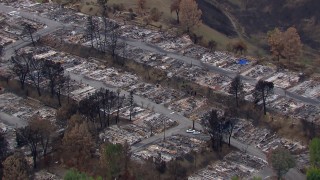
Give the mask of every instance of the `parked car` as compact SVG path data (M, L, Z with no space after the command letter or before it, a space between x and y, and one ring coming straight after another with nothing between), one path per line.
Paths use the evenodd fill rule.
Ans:
M195 130L194 129L193 135L197 135L201 133L200 132Z
M192 129L187 129L186 132L188 133L192 133L196 130Z

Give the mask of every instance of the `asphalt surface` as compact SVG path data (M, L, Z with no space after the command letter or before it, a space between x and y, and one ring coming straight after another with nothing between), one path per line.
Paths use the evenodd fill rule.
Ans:
M8 114L0 111L0 122L4 122L3 123L12 127L20 128L21 127L25 127L27 125L26 121L24 121L19 118Z
M191 120L176 112L166 108L161 104L157 104L148 99L135 95L134 96L134 100L137 104L141 104L142 101L145 106L153 107L154 111L160 113L164 114L171 119L178 122L178 126L173 127L167 130L163 133L157 134L149 138L145 139L138 143L132 146L132 152L136 152L143 149L149 145L162 141L166 137L179 134L190 136L200 136L205 139L209 138L208 136L200 135L193 135L185 132L188 128L192 127L192 120ZM233 138L232 137L230 141L232 146L246 153L253 155L262 159L266 161L266 155L259 149L241 142ZM71 79L80 82L87 84L97 89L103 88L115 91L118 89L108 85L101 82L86 78L84 76L72 73L65 73L69 74ZM292 176L294 180L302 180L306 177L296 169L291 169L286 176L289 180ZM273 172L270 167L266 167L256 175L257 175L263 178L270 176ZM199 123L195 123L195 128L198 130L203 130L201 125ZM121 90L120 94L128 96L129 92ZM223 141L228 142L227 137Z
M165 51L159 47L136 40L126 39L127 44L138 47L145 50L158 53L165 54L170 57L177 59L186 63L206 68L210 71L230 77L235 77L236 73L217 67L202 63L198 60L175 53ZM179 123L179 125L165 131L166 137L175 134L181 134L190 135L184 132L188 127L192 126L192 121L179 114L164 107L163 105L154 103L148 99L134 95L135 102L139 104L142 102L146 105L153 107L155 112L162 113ZM19 12L19 16L38 21L47 25L47 27L35 33L40 36L40 37L51 33L64 26L64 24L38 16L38 15L26 12L0 4L0 12L7 13L14 11ZM232 138L231 141L231 145L241 150L266 160L265 154L255 147L247 145ZM319 105L320 102L314 99L308 98L292 93L285 93L281 88L276 88L275 93L286 96L290 98L298 100L308 104ZM106 85L100 82L84 78L80 75L70 74L71 79L84 82L98 89L102 87L113 91L117 89ZM162 133L144 140L132 147L132 151L138 151L149 144L160 141L164 138L164 134ZM28 45L32 42L27 42L20 40L5 48L5 58L10 58L13 54L14 50ZM305 176L300 173L295 169L291 169L287 174L288 179L297 179L295 180L305 179ZM12 124L16 124L17 119L8 117L9 116L0 112L0 118L2 117ZM267 167L262 171L261 176L264 178L270 175L271 171ZM254 85L257 80L247 77L243 77L244 81ZM201 124L196 123L196 129L202 130ZM125 94L127 96L129 93L125 91L121 91L121 94Z
M196 59L190 57L184 56L178 53L166 51L159 47L152 44L147 43L137 40L132 39L122 38L122 41L126 41L127 44L137 47L144 50L156 53L165 54L169 57L174 58L187 64L190 64L204 68L212 72L222 75L227 76L232 78L236 76L236 72L229 71L225 69L203 63ZM47 25L46 28L39 31L35 34L41 37L51 33L60 28L70 26L70 25L48 19L37 15L32 13L26 12L7 6L0 4L0 12L7 13L14 11L17 11L19 16L25 17L25 18L37 21ZM297 94L289 92L285 92L285 90L276 87L274 90L275 94L288 97L308 104L315 105L320 105L320 101L315 99L310 98L301 96ZM10 46L6 47L5 52L4 59L10 58L13 54L14 50L25 46L30 44L32 42L26 42L21 40L14 43ZM257 80L252 78L243 76L243 81L251 84L252 85L256 85Z

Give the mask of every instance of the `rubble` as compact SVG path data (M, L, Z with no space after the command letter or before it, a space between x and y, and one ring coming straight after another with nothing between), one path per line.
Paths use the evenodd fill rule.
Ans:
M298 83L300 78L299 77L297 73L292 72L288 71L283 71L285 72L278 72L274 74L265 81L272 82L273 82L275 86L281 88L286 89L291 87L297 84Z
M191 44L188 48L184 49L181 50L181 54L183 54L185 56L191 57L196 59L200 59L201 58L203 54L207 53L209 50L207 48L197 45Z
M99 134L99 138L104 142L108 141L109 142L116 144L118 143L123 144L126 142L131 146L135 144L148 137L148 133L145 128L132 124L127 124L129 125L117 126L116 125L108 127L104 132Z
M320 100L320 82L312 80L309 80L289 89L290 92L292 92L296 93L305 97L314 98Z
M215 162L214 163L209 165L205 168L199 171L188 177L188 180L197 180L199 179L203 180L220 179L231 179L231 178L236 176L240 178L244 178L244 179L248 178L252 175L260 170L267 165L267 162L259 158L240 152L231 152L231 153L225 156L223 160Z
M132 91L136 94L147 98L158 104L167 104L177 99L181 98L184 94L185 93L180 92L170 88L166 88L159 85L154 85L146 83L139 83L135 85L133 85L131 86L128 91Z
M286 114L291 115L295 115L294 111L295 113L299 107L300 108L304 106L304 104L300 102L295 101L291 99L285 98L282 97L277 99L271 103L270 102L270 106L274 109L278 110L278 111L283 113Z
M293 113L297 118L308 121L308 122L312 122L316 124L320 125L320 115L319 117L320 111L320 107L318 106L311 105L307 104L304 104L304 105L300 107L295 109L295 111L293 111Z
M99 81L103 81L105 84L110 85L114 87L122 87L122 88L130 86L137 83L138 79L139 78L135 75L127 72L124 72L114 68L105 68L99 67L99 65L93 62L82 62L82 63L73 67L67 68L66 71L69 72L76 74L80 74L87 78Z
M194 111L197 109L201 108L201 107L206 105L206 99L202 98L203 99L192 97L188 97L174 102L170 104L168 108L180 113L184 116L187 117Z
M55 109L45 106L34 100L30 99L24 99L15 95L11 93L5 93L0 95L0 111L19 118L23 120L28 121L32 116L37 115L53 122L55 121Z
M274 73L276 71L272 68L267 66L257 65L248 70L242 73L241 74L241 75L250 77L254 78L258 80L264 78L262 77L266 77Z
M145 132L148 132L148 135L150 135L152 130L152 134L155 134L160 133L164 131L164 125L166 129L170 128L178 124L177 122L173 120L162 114L156 113L146 109L137 106L133 108L132 115L132 123L140 127L145 129ZM129 119L130 112L130 108L128 107L124 107L126 108L122 108L120 115L122 117Z
M40 170L42 171L35 172L34 177L35 180L63 180L63 178L61 178L56 175L49 172L45 170Z
M163 160L167 162L178 157L181 157L191 152L192 151L198 152L199 150L205 146L205 141L195 138L191 138L186 136L180 135L175 135L167 137L166 136L166 140L157 143L149 146L144 149L133 154L133 157L139 159L147 159L150 157L157 157L159 152L160 153Z
M298 154L298 156L303 156L303 154L308 154L308 147L301 144L300 142L279 137L277 134L273 133L269 130L268 129L255 127L250 121L239 119L239 120L235 126L232 136L236 139L242 142L256 147L262 150L263 152L268 153L270 150L275 149L278 147L283 147L287 149L293 153L291 154ZM308 164L310 160L304 161L303 162L301 158L299 166L304 166ZM254 136L251 135L254 134Z
M196 79L196 83L205 87L209 87L210 88L213 90L220 91L225 93L225 91L223 89L231 83L232 79L226 76L224 76L210 72L207 72L205 75L197 77Z

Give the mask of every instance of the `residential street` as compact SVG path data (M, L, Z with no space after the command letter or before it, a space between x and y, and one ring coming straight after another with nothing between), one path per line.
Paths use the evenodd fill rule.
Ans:
M217 67L202 63L199 60L184 56L177 53L167 52L159 47L136 40L129 40L125 39L126 43L132 46L138 47L145 50L158 53L165 54L170 57L174 58L189 64L195 65L200 67L204 67L210 71L223 75L231 77L235 77L236 73ZM165 131L166 136L169 136L173 134L186 134L185 131L188 127L192 126L192 121L181 115L166 108L162 104L157 104L148 99L135 95L134 94L134 99L137 104L141 104L142 101L144 105L149 105L149 107L154 107L154 111L160 113L164 114L173 120L177 121L179 125ZM0 4L0 12L4 13L8 13L12 11L18 11L19 15L29 19L34 19L47 25L47 27L37 32L40 37L51 33L64 26L64 24L38 16L38 15L26 12ZM232 138L231 143L232 145L240 150L246 150L246 152L266 160L265 154L258 149L236 140ZM114 91L117 89L96 81L87 79L80 75L70 73L70 78L74 80L88 84L98 89L103 88L109 89ZM275 93L279 95L285 95L290 98L301 101L308 104L319 105L319 101L314 99L308 98L289 92L285 93L283 89L275 88ZM163 133L161 133L144 140L133 146L132 151L135 152L150 144L163 139ZM15 49L21 48L30 44L32 42L25 42L21 40L12 44L5 49L5 54L4 59L9 59L13 54ZM297 169L291 169L287 175L288 179L294 179L296 180L305 179L304 175L300 174ZM257 81L248 77L243 77L244 81L254 85ZM260 174L263 178L270 175L267 167ZM6 115L0 113L0 119L5 119L2 117L11 121ZM202 128L200 124L196 123L196 129L202 130ZM121 94L128 96L128 92L122 90ZM11 124L15 124L18 120L13 118Z
M0 123L1 121L8 125L12 127L16 127L18 128L23 127L27 125L27 123L19 118L8 114L0 111Z
M236 72L232 72L218 67L207 64L205 64L200 61L196 59L184 56L180 54L166 51L157 46L136 40L130 39L122 39L128 44L139 48L145 50L156 53L165 54L169 57L174 58L188 64L190 64L205 68L212 72L233 78L236 74ZM0 12L7 13L14 11L19 12L19 15L26 18L35 20L42 23L46 24L48 28L38 31L37 33L41 37L46 35L64 26L70 26L67 24L65 24L42 17L38 16L38 15L26 12L10 7L0 4ZM304 97L290 92L284 93L284 90L280 88L275 88L275 93L279 95L284 95L290 98L309 104L316 105L320 105L320 101L315 99ZM32 42L25 42L17 41L10 46L6 48L5 53L4 59L10 58L13 54L14 50L26 46ZM256 85L257 80L249 77L243 77L244 81L252 85Z
M173 111L166 108L162 104L157 104L148 99L135 95L134 96L134 101L139 105L142 101L144 105L149 105L150 107L154 107L154 111L160 113L164 114L173 120L177 121L180 124L165 131L166 136L168 136L176 134L180 134L192 136L200 136L198 135L191 135L185 132L188 128L192 126L192 120L190 120L176 112ZM254 147L241 142L231 137L231 145L236 148L247 153L258 157L266 161L266 157L264 153L260 150ZM85 78L81 75L77 75L72 73L65 73L69 74L71 79L80 82L87 84L98 89L103 88L115 91L118 89L106 85L99 81L92 80ZM137 144L133 145L132 150L134 152L141 150L145 147L156 142L163 140L164 134L160 133L149 138L143 140ZM294 180L304 180L305 176L296 169L291 169L289 173L287 173L286 177L295 177ZM258 175L264 178L270 175L271 170L269 167L265 167ZM195 128L198 130L202 130L202 126L198 123L195 123ZM128 92L121 90L121 95L125 94L127 97L130 93ZM225 137L224 142L229 142ZM208 139L210 137L203 137ZM267 171L269 173L263 173Z

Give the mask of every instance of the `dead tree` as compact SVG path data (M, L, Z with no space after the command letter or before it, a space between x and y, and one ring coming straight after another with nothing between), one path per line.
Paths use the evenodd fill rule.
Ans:
M119 120L119 115L122 102L120 102L120 94L121 90L119 89L117 89L117 96L118 100L117 105L117 113L116 120L116 124L118 124Z
M87 19L86 29L85 31L86 35L85 33L86 40L91 42L91 46L93 49L94 45L94 33L96 29L95 23L93 21L92 16L88 16Z
M0 45L0 60L2 56L4 51L4 46L2 45Z
M99 109L103 109L103 117L101 116L101 112L99 111L98 115L100 124L100 128L105 127L106 127L106 100L107 102L106 91L108 91L103 88L102 87L99 91L94 94L96 97L98 108Z
M5 137L5 134L2 132L0 132L0 161L2 162L7 156L9 151L8 151L9 149L8 142ZM0 163L0 168L2 168L2 166Z
M26 23L27 24L22 25L24 26L24 28L22 32L22 36L24 37L28 37L30 38L33 45L34 47L35 45L35 39L33 35L33 33L35 33L37 29L35 28L31 25Z
M40 140L40 132L38 128L33 127L29 125L23 128L18 129L17 132L22 139L27 143L32 155L33 159L33 163L34 170L37 166L37 162L38 152L38 147Z
M145 121L145 123L147 126L148 128L149 126L150 132L150 136L153 136L153 132L154 124L153 124L149 121Z
M11 63L14 65L11 68L14 74L18 76L21 87L21 89L24 89L25 85L26 78L28 74L30 69L29 65L31 57L31 55L18 55L17 52L15 57L11 57Z
M58 101L60 108L61 106L61 91L65 85L66 81L66 77L64 76L62 75L64 74L61 74L57 76L56 81L55 91Z
M70 86L71 79L69 74L65 77L66 81L66 84L67 88L66 86L67 90L67 102L69 105L70 97L70 90L71 84Z
M215 51L217 46L217 42L213 40L210 40L208 43L208 47L212 53L213 52Z
M49 120L40 118L41 117L35 116L30 120L29 125L33 130L38 130L39 136L39 140L41 147L42 145L43 156L46 156L47 154L48 147L49 147L53 132L54 132L54 126Z
M120 35L118 28L118 25L114 23L112 23L112 24L109 37L110 37L110 43L109 48L111 52L111 56L112 54L113 59L115 59L115 51L118 47L118 39Z
M97 26L95 33L95 39L97 46L96 44L96 49L100 51L101 52L105 52L106 48L105 44L105 40L101 37L101 31L98 25Z
M107 99L106 97L107 104L106 109L107 107L107 125L109 128L110 124L110 116L111 110L112 104L111 106L112 102L111 103L112 99L112 94L110 93L113 93L107 90L106 93L106 95Z
M262 101L264 113L265 116L266 114L266 104L267 98L271 96L273 93L274 86L273 82L263 81L264 80L259 80L255 87L253 95L255 100L255 104L260 103L258 102Z
M176 14L176 16L177 24L181 23L180 22L179 16L180 10L180 4L181 0L174 0L171 5L170 8L171 13L174 11Z
M241 77L242 76L238 75L232 80L231 85L229 89L229 93L235 96L236 104L237 108L239 105L238 101L239 97L239 96L243 95L243 84L241 78Z
M167 169L166 164L166 163L163 159L162 161L161 153L158 153L158 156L154 158L154 162L155 168L159 173L159 179L162 179L160 178L161 174L165 173L166 169Z
M99 6L100 6L102 11L101 10L102 14L102 17L108 17L108 16L107 12L108 8L107 4L108 0L99 0L97 1Z
M118 59L120 60L119 63L120 65L124 66L126 60L128 56L127 49L127 45L128 44L124 43L122 49L122 56L121 54L122 57Z
M132 118L132 114L134 105L134 102L133 91L130 91L129 99L130 105L130 112L129 119L131 122Z
M57 63L49 60L45 60L44 63L44 67L42 71L43 74L45 78L47 78L49 81L49 85L51 93L51 97L54 97L55 89L57 85L57 83L60 77L63 76L64 70L60 63Z
M41 82L43 75L42 70L44 67L44 59L40 59L40 60L34 58L30 58L30 70L28 74L30 79L33 83L33 84L36 88L39 96L41 96L40 82Z
M97 100L97 96L94 94L93 94L80 101L79 104L78 111L85 116L87 121L90 122L92 122L95 126L96 122L96 119L98 115L100 112L99 105L99 101Z
M235 126L236 120L235 118L227 117L225 118L227 118L225 123L224 124L224 129L228 135L228 144L230 147L231 143L230 145L231 141L231 137Z
M210 136L212 148L217 151L220 151L222 146L223 134L223 123L221 118L219 118L218 113L216 110L212 110L209 115L204 120L205 129L207 130Z

